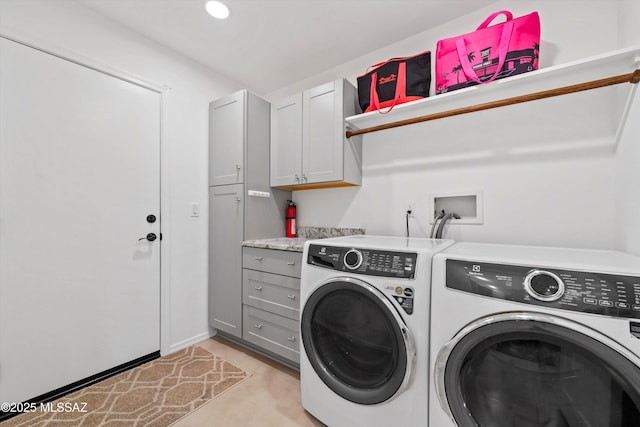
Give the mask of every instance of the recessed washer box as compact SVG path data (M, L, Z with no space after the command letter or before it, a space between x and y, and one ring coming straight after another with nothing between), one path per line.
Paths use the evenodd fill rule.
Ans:
M476 192L466 192L452 193L430 194L428 200L429 223L432 224L439 213L443 210L447 213L455 213L459 215L461 219L450 218L450 224L482 224L483 220L482 201L483 199L481 190Z

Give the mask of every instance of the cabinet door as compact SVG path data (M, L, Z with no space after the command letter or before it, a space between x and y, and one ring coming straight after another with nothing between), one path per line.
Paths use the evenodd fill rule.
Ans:
M243 161L245 130L245 91L240 91L211 103L209 111L210 126L209 131L209 186L241 183L244 182L243 177L244 161Z
M325 84L303 92L303 143L302 178L303 184L341 180L343 176L343 134L344 122L342 108L343 87L340 81Z
M243 184L210 187L209 203L210 207L209 240L209 320L212 327L238 337L242 338L242 251L244 206L243 195Z
M279 102L272 104L271 115L271 151L270 155L271 165L270 180L271 186L297 185L301 183L302 139L302 93Z

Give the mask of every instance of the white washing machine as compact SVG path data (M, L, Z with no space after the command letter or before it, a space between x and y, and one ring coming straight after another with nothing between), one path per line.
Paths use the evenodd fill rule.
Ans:
M301 280L301 319L300 323L302 342L300 360L302 403L306 410L330 427L353 426L381 427L398 426L423 426L427 424L428 354L428 329L431 264L433 254L451 245L453 241L424 239L369 236L351 236L311 241L305 243Z
M640 427L640 258L619 252L479 244L457 243L433 258L431 337L430 425L436 427Z

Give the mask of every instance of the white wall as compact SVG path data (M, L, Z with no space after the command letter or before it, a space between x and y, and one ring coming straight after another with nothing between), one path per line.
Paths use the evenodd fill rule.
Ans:
M638 175L631 166L640 153L629 141L638 139L639 129L630 127L619 151L635 157L617 155L621 163L615 167L612 158L596 150L576 159L566 157L550 162L541 160L509 162L490 160L488 165L475 165L463 158L443 166L419 165L408 168L401 163L413 157L429 157L431 140L421 146L411 132L394 134L392 139L380 134L365 138L363 187L296 192L300 225L365 227L369 233L402 235L404 231L404 200L416 202L416 217L412 224L412 235L423 235L428 232L426 194L472 189L484 191L485 225L450 227L446 236L459 239L591 247L612 247L615 233L617 245L639 252L638 227L631 219L640 209L625 197L639 186L622 186L620 182L638 182ZM207 307L207 110L209 101L239 89L239 85L71 1L65 0L0 0L0 28L92 60L156 84L170 86L166 122L166 147L169 207L162 218L169 258L165 271L169 274L170 295L168 348L175 349L208 334ZM608 1L546 1L499 2L494 6L382 49L366 54L347 63L267 95L272 100L344 76L353 82L370 65L391 57L412 54L434 47L438 39L473 30L490 12L505 8L519 15L538 9L542 20L541 67L556 64L615 49L618 42L617 21L627 19L627 29L620 37L633 34L638 1L633 0L619 10ZM629 217L613 233L613 210L607 209L615 200L610 190L615 175L620 190L616 200ZM390 143L398 147L397 164L386 169L372 168L380 157L388 152ZM202 216L196 220L190 217L191 202L201 203ZM598 169L600 173L585 175L583 170ZM404 154L410 142L411 152Z
M640 185L640 170L638 166L640 157L640 95L640 91L636 89L635 100L629 114L625 128L621 138L616 156L615 173L616 186L615 201L616 218L615 239L617 249L640 255ZM640 12L640 0L624 0L620 2L619 15L619 46L640 46L640 34L637 29Z
M209 335L207 311L207 287L208 131L208 102L241 88L239 84L214 73L174 51L160 46L72 1L60 0L0 0L0 30L34 41L53 50L60 50L77 57L82 57L157 85L170 87L165 118L164 163L167 167L163 174L168 187L163 190L169 197L162 217L164 257L163 261L164 285L169 284L169 310L162 312L163 322L168 321L168 334L163 341L163 352L171 351ZM190 218L192 202L200 203L203 212L199 218Z
M417 125L364 135L363 144L363 183L361 187L294 192L300 226L364 227L369 234L405 235L404 213L407 200L415 203L415 217L410 223L412 236L426 236L429 230L427 196L432 194L482 191L484 198L484 225L451 225L444 235L458 240L593 248L614 248L614 157L612 152L594 147L588 150L526 157L505 156L487 145L489 137L479 138L477 150L489 150L482 159L473 158L475 147L456 147L456 128L465 126L465 120L479 120L468 115L427 126ZM541 18L540 67L546 67L614 50L618 47L617 24L618 16L617 3L608 1L545 1L498 2L494 5L380 50L376 51L267 95L268 99L275 100L332 79L346 77L352 82L372 64L388 58L414 54L430 48L434 59L436 40L474 30L491 12L507 8L518 16L537 10ZM536 109L531 107L527 113L532 115L532 126L522 132L536 132L536 127L546 125L535 121ZM543 140L541 144L556 144L555 140Z

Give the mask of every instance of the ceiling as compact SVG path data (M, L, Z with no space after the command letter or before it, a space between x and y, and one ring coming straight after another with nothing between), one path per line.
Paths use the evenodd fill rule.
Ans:
M436 26L490 4L496 0L236 0L225 0L231 11L230 19L221 21L211 17L205 11L206 0L77 0L77 1L159 43L173 49L256 92L265 94L306 78L322 71Z

